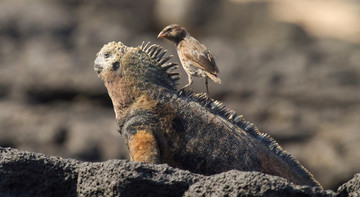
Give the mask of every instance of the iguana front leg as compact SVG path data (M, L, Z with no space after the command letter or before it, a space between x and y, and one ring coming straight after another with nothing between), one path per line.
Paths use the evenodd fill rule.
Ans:
M139 130L135 133L137 134L129 135L128 141L128 145L130 156L132 161L140 162L153 163L160 163L160 156L159 151L156 140L154 136L151 131L147 130Z
M142 111L141 115L137 115L133 116L126 122L121 130L122 135L124 136L128 146L130 157L132 161L141 162L151 163L153 164L160 163L160 154L157 141L155 135L157 129L159 129L157 119L148 114L144 115Z

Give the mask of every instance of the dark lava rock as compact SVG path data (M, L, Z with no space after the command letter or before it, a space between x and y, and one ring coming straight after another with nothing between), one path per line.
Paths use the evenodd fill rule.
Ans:
M358 173L359 174L355 174L353 178L339 187L338 190L339 196L360 196L360 174Z
M165 164L157 165L153 165L122 160L109 160L105 162L83 162L72 159L66 159L59 157L49 157L39 153L34 153L22 151L10 148L0 148L0 196L238 196L343 196L350 195L355 196L359 194L360 174L355 175L353 179L339 188L338 194L330 190L324 190L314 187L295 185L282 178L265 174L258 172L251 172L231 171L211 176L205 176L192 173L180 169L172 168Z

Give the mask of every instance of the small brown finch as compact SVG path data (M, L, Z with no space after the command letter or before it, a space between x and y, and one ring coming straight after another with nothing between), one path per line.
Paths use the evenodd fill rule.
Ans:
M202 44L188 33L185 28L180 25L176 24L172 24L167 26L159 33L158 38L165 38L175 43L178 55L182 65L184 69L188 76L188 84L183 87L182 90L192 84L192 77L201 77L205 79L205 83L208 95L209 95L208 84L208 78L212 79L215 82L220 84L221 80L216 76L219 72L214 59L212 55L208 49Z

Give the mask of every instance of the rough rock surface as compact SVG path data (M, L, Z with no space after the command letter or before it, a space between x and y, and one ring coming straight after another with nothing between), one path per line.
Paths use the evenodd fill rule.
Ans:
M282 178L268 175L257 172L249 172L231 171L211 176L204 176L188 172L180 169L172 168L165 164L161 165L153 165L131 162L123 160L110 160L103 162L83 162L72 159L64 159L60 157L48 157L43 154L20 151L15 149L0 147L0 196L113 196L224 196L334 196L338 195L333 191L329 190L321 190L317 187L301 186L290 183ZM359 173L351 180L339 188L340 196L347 194L354 195L359 194L360 177Z
M355 174L353 178L339 187L337 191L338 191L340 197L341 196L360 196L360 173L356 174Z
M319 195L317 196L335 195L335 193L329 190L324 191L316 187L312 187L295 185L290 183L285 179L276 176L272 176L258 172L243 172L232 170L234 171L230 171L212 176L206 177L203 179L190 186L189 190L185 194L185 196L194 196L195 194L201 196L248 196L308 196Z

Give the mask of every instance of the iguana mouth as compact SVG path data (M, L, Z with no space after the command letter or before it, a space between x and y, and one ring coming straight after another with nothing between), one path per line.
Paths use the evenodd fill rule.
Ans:
M94 65L94 69L97 74L100 74L103 69L100 65L95 63Z

